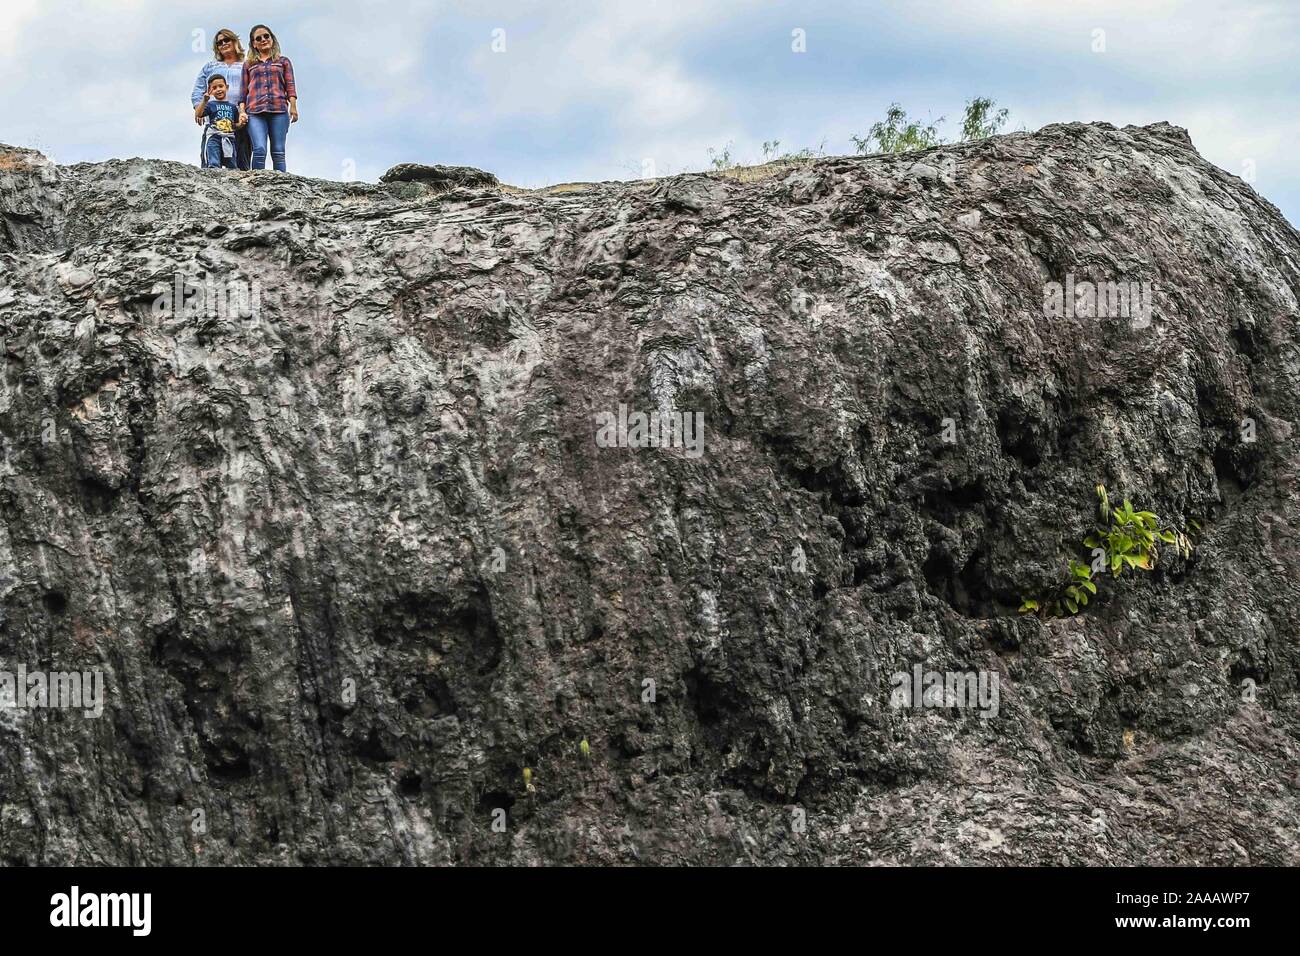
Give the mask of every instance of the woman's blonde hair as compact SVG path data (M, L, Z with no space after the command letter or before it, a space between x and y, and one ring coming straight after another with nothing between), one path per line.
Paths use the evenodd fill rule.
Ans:
M260 30L265 30L271 36L272 42L272 47L270 55L270 59L274 59L278 58L282 55L278 39L272 30L264 24L257 24L250 30L249 43L249 50L247 56L247 61L250 65L259 61L258 54L253 43L253 36Z
M214 37L213 46L214 58L219 61L223 60L219 47L220 40L227 37L233 40L237 59L243 59L245 55L239 36L232 30L223 28L217 31Z

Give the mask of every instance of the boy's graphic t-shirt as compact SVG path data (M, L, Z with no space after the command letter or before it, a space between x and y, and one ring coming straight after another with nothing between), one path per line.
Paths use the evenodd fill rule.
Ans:
M232 135L235 131L239 116L238 106L230 101L209 100L205 112L208 119L208 123L218 133Z

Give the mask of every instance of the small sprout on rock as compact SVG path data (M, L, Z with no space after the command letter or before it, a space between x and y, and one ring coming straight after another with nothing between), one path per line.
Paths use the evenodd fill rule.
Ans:
M1083 539L1083 545L1098 557L1093 567L1071 558L1069 579L1057 587L1046 597L1025 599L1019 609L1020 613L1037 613L1042 617L1062 617L1075 614L1097 594L1097 586L1092 579L1095 567L1098 571L1109 569L1113 577L1117 577L1127 568L1153 571L1158 559L1158 542L1173 544L1184 559L1190 558L1192 542L1188 534L1171 528L1159 529L1157 515L1148 511L1134 511L1130 501L1125 499L1121 508L1112 508L1105 486L1097 483L1096 490L1099 500L1097 527Z
M532 770L528 767L524 767L522 773L525 792L532 794L536 792L535 787L532 781Z
M588 742L584 737L579 744L579 750L583 759L590 760L590 747Z

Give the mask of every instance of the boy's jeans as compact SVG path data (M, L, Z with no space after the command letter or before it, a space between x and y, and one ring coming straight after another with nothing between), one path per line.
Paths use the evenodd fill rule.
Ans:
M234 157L228 158L223 157L221 140L220 136L213 134L207 138L205 150L205 168L219 168L224 167L232 169L238 168Z
M281 113L249 113L248 129L252 145L251 168L255 170L264 169L269 135L271 157L274 169L280 171L286 171L285 154L285 146L290 120L288 112Z

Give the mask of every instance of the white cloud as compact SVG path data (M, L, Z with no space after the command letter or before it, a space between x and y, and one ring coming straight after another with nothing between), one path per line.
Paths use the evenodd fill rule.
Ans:
M0 56L11 57L17 51L24 24L36 16L39 8L37 0L7 0L0 8Z
M515 29L506 18L499 18L505 34L506 53L492 52L490 31L484 30L482 43L469 59L484 83L486 106L500 114L560 115L576 103L585 104L595 100L613 106L612 117L619 126L630 131L716 118L723 105L716 92L703 81L692 76L674 49L683 41L706 30L723 30L726 18L744 5L730 0L709 4L587 3L566 5L565 15L537 25L522 23Z

